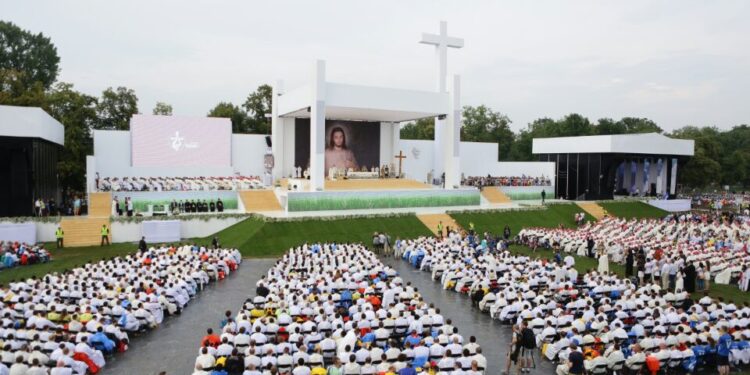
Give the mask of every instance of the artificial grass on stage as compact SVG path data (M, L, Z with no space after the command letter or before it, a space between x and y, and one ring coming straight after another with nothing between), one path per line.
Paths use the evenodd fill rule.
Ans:
M476 231L480 233L487 232L498 234L502 234L503 229L506 224L510 226L513 235L517 234L521 229L531 227L556 227L562 224L569 228L575 228L574 214L584 212L581 208L574 204L561 203L548 205L544 208L524 210L462 213L455 213L450 215L464 228L468 230L470 221L474 223ZM596 220L587 213L586 216L587 220L591 221Z
M621 202L611 201L609 202L598 202L598 204L604 208L609 215L622 218L630 219L635 218L640 219L663 218L669 214L669 212L660 209L643 202L637 201L631 201Z

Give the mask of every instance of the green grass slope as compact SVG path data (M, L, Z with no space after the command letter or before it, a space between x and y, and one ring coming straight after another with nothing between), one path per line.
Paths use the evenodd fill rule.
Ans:
M612 216L630 219L635 218L641 219L662 218L668 215L668 212L652 206L646 203L637 201L621 202L612 201L608 202L599 202L597 203L606 210L608 214Z

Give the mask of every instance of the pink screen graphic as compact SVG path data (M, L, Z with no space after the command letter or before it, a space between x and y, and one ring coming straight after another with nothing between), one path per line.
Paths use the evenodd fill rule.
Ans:
M224 118L212 118L165 116L135 115L131 121L131 150L132 166L138 167L191 166L207 166L226 167L231 166L231 120Z

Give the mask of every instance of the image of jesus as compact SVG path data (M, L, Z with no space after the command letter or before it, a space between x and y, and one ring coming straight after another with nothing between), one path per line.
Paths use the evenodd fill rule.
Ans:
M336 168L346 170L350 168L357 171L358 165L353 152L347 148L346 140L346 136L343 129L340 127L334 127L331 131L328 144L325 151L325 173L327 175L331 168Z

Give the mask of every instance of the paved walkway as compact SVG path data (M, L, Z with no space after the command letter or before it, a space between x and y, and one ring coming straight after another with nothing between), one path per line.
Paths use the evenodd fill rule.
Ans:
M225 310L230 310L234 313L247 297L254 294L255 284L275 262L275 259L259 259L257 260L245 260L238 271L222 282L210 286L197 297L186 309L181 316L169 319L161 326L148 334L133 338L130 350L111 359L101 373L105 375L155 375L163 371L170 375L191 374L201 338L205 335L205 329L212 326L216 332ZM488 374L499 374L504 365L510 339L510 329L470 306L468 297L456 293L443 290L439 285L431 280L429 273L416 271L403 261L390 258L383 261L392 266L401 274L405 282L411 282L422 294L429 303L434 303L445 317L453 320L454 324L465 337L476 336L488 360ZM550 363L537 361L538 369L532 373L545 374L554 373L554 368Z
M234 314L247 297L254 294L255 284L277 260L273 259L259 259L257 260L245 260L237 272L221 282L211 285L189 304L180 316L169 318L158 328L144 335L132 338L132 344L127 352L116 355L114 359L109 360L101 373L103 375L155 375L165 370L167 375L184 375L193 373L195 359L198 353L200 341L208 327L213 327L217 331L225 310L231 310Z
M405 261L390 258L383 261L398 271L405 282L411 282L419 291L428 303L434 303L436 307L440 308L442 314L446 319L450 318L467 341L470 336L475 336L478 342L483 349L483 353L488 361L487 374L500 374L506 364L505 359L509 348L511 337L510 327L490 318L488 314L480 312L477 308L472 308L468 296L450 291L443 290L439 283L434 282L428 272L421 272L413 268ZM537 367L532 373L537 374L553 374L555 369L551 363L539 360L538 352L535 356Z

